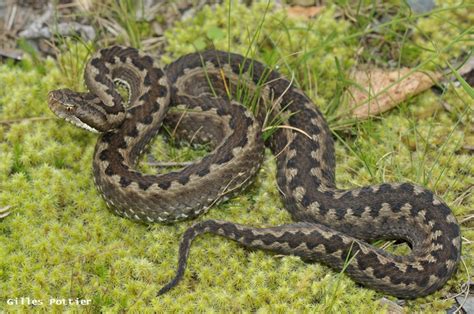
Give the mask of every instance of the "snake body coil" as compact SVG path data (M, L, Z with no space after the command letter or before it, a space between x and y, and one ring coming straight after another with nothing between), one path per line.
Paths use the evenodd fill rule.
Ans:
M87 65L85 75L89 93L77 93L66 89L50 92L49 106L57 115L85 128L103 132L97 143L93 163L95 181L110 207L120 215L146 222L168 222L195 217L213 205L245 187L256 172L263 158L263 143L260 133L261 126L268 117L265 112L269 107L285 119L286 128L277 129L267 143L277 158L277 183L286 207L296 223L268 228L256 228L223 221L210 220L197 223L186 231L180 246L178 270L175 278L159 291L160 295L175 286L183 276L192 240L201 233L213 233L236 241L247 247L300 256L306 261L320 261L340 271L346 265L345 272L356 281L369 287L403 298L413 298L429 294L443 286L456 269L461 254L461 240L459 226L449 207L429 190L409 183L383 184L348 190L336 189L334 175L335 161L333 143L329 129L321 113L306 95L278 73L270 70L257 61L235 54L216 51L189 54L172 63L163 71L155 65L152 58L141 54L135 49L116 46L100 50ZM212 143L214 150L200 161L179 171L158 175L145 175L134 169L137 158L158 130L164 119L183 138ZM411 254L399 256L371 246L370 242L379 239L397 239L405 241L411 246ZM255 98L260 107L255 118L239 104L228 98L243 86ZM118 81L129 87L129 107L125 108L121 97L113 83Z

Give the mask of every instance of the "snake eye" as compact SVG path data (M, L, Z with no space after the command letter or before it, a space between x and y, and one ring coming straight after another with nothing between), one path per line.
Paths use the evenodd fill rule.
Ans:
M66 111L71 112L73 111L74 107L75 106L69 105L67 106L66 107Z

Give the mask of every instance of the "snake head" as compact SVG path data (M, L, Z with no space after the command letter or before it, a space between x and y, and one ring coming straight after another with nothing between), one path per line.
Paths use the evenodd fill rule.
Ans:
M48 106L57 116L77 126L96 133L103 132L113 129L120 125L123 121L125 114L124 112L117 114L111 122L110 115L107 115L104 111L102 102L94 95L89 93L80 93L67 89L59 89L48 92Z

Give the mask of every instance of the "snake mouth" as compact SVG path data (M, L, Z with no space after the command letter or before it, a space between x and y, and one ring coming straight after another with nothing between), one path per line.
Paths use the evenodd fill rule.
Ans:
M96 133L100 133L98 130L90 126L83 122L75 116L67 115L62 116L58 115L59 117L76 126L91 132Z

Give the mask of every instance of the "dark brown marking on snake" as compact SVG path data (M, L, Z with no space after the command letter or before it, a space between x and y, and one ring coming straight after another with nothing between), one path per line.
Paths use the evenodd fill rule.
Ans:
M119 57L121 62L123 63L127 63L127 56L126 55L122 55Z
M215 160L215 164L220 165L228 162L232 160L233 159L233 155L229 153L225 154L226 155L221 156Z
M129 178L125 177L121 177L119 182L122 187L125 188L131 184L132 182L133 181Z
M168 190L170 188L171 184L171 182L169 181L163 181L158 184L158 185L161 189L166 190Z
M108 166L105 170L105 174L108 174L106 175L111 176L115 174L115 172L114 172L112 167L110 166Z
M146 61L149 59L139 58L133 58L132 57L131 62L139 71L143 71L148 68L150 68L153 62L152 60L150 64ZM145 86L149 86L151 85L147 84L146 80L147 76L151 73L147 73L147 74L144 81ZM150 83L154 80L150 79L149 78L148 83L152 84Z
M144 117L140 120L141 123L146 124L151 124L153 122L153 118L151 116L147 115L146 116L142 116Z
M137 180L139 187L140 188L145 191L154 183L148 180L144 179L145 180Z
M110 72L109 68L100 60L98 59L95 59L91 60L91 65L92 65L100 71L95 77L97 81L102 83L107 81L103 75L106 75L110 73Z
M181 176L178 180L179 183L183 185L184 185L188 183L190 178L188 177L190 176Z
M210 172L209 168L203 168L201 169L197 172L197 174L198 176L203 177L204 177L210 173Z
M106 149L102 151L99 155L99 159L102 161L104 161L108 159L108 150Z
M144 78L145 87L146 86L152 86L153 82L157 81L160 78L164 76L164 74L162 70L158 69L153 69L155 70L148 71ZM160 85L156 85L156 89L154 85L153 93L154 92L161 97L165 96L167 92L167 89Z
M138 136L139 134L139 132L136 126L133 126L127 133L126 132L127 136L134 138Z
M141 101L145 103L146 103L150 102L150 94L146 93L147 94L143 94L139 99Z

